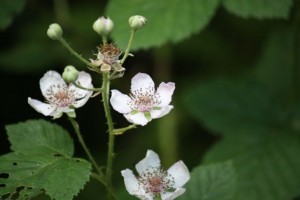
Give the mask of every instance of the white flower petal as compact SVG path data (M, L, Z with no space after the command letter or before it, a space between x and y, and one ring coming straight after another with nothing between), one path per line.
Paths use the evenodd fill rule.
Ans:
M153 92L154 94L154 83L152 79L148 74L142 73L138 73L132 78L131 83L131 91L139 91L143 93L146 92ZM150 89L152 90L149 90Z
M159 94L160 100L161 101L159 105L159 106L163 107L169 105L172 99L172 96L175 89L175 83L171 82L167 83L162 82L159 86L157 90L157 94Z
M122 170L121 173L124 178L124 181L126 189L129 193L129 194L134 195L142 195L146 192L142 189L144 188L139 187L139 183L137 179L133 173L130 169L124 169L126 170Z
M55 84L58 85L65 85L65 83L61 76L58 72L54 71L49 71L44 74L44 75L40 80L40 88L43 95L44 96L46 97L47 95L47 91L51 85Z
M129 104L131 101L130 97L127 95L123 94L117 90L111 90L111 95L110 102L114 110L115 110L120 113L125 114L130 113L132 110Z
M185 191L185 189L183 188L178 188L173 192L167 192L161 193L161 199L164 200L172 200L183 194Z
M146 154L146 157L142 160L137 163L135 167L136 167L136 169L140 176L143 172L151 172L151 170L155 170L161 166L160 161L158 154L157 154L153 151L152 150L148 150Z
M83 71L79 72L79 75L77 80L76 81L78 84L86 88L91 88L93 87L92 83L92 79L89 73L87 73Z
M76 108L82 107L89 99L91 96L93 92L89 91L88 92L84 97L85 98L81 98L77 99L75 102L74 101L72 105Z
M173 107L174 106L171 105L163 107L158 110L151 110L150 112L151 116L153 119L162 117L170 112L173 108Z
M145 116L143 112L137 112L139 113L130 114L132 113L126 114L124 114L124 117L130 122L134 124L140 125L142 126L146 125L149 121L148 120Z
M29 97L28 100L29 105L33 107L37 112L41 113L46 116L50 116L50 115L52 116L53 111L54 113L55 107L50 105L51 104L44 103L38 100L32 99Z
M174 188L179 188L183 186L190 178L190 174L188 169L186 165L182 162L184 161L179 161L174 164L168 169L168 174L172 176L174 179Z

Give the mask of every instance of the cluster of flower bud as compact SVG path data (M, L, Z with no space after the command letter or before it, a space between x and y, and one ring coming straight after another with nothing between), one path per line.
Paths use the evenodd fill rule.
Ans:
M119 48L117 48L115 44L107 44L105 41L98 49L97 59L93 60L91 58L91 64L96 67L100 67L100 69L103 73L107 73L113 70L118 72L122 72L126 69L122 67L119 58L122 52ZM93 30L103 37L105 37L110 34L113 29L114 25L113 21L109 17L105 17L101 16L93 24ZM59 24L53 23L48 27L47 34L51 39L56 40L64 41L62 37L63 31ZM130 17L128 21L131 28L135 31L142 28L146 22L146 18L140 15L135 15ZM78 77L78 71L72 66L67 66L63 74L63 78L66 82L71 83L75 81ZM128 52L125 52L126 56L128 55ZM66 45L68 44L63 44Z

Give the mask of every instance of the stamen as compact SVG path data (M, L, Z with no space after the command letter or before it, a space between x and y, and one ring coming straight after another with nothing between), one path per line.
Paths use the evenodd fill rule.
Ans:
M58 107L68 107L73 104L76 100L76 98L83 96L81 95L74 89L69 90L67 85L65 84L52 84L47 90L45 99L50 103L48 104L54 105Z
M158 106L161 102L159 94L155 92L154 88L149 86L149 87L144 90L141 89L137 90L132 90L130 95L131 101L127 103L131 106L132 110L137 110L141 112L147 112L151 111L153 107Z
M148 193L152 193L155 197L155 195L160 193L164 193L170 190L174 189L174 185L175 183L174 178L161 168L148 168L147 170L141 173L139 179L138 178L140 187L144 187L142 188Z
M122 52L121 51L119 48L117 48L115 44L110 43L110 44L99 45L101 46L99 47L98 48L99 52L103 55L102 61L107 64L112 64L118 61L118 59Z

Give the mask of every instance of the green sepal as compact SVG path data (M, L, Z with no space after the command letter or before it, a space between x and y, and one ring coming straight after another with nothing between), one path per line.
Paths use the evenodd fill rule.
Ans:
M152 110L160 110L162 108L158 106L156 106L152 108L154 109Z
M144 112L144 115L148 121L151 121L152 119L150 112Z
M73 118L76 118L76 114L74 109L73 111L65 113L70 117Z
M138 110L134 110L129 113L133 115L140 113L139 112Z

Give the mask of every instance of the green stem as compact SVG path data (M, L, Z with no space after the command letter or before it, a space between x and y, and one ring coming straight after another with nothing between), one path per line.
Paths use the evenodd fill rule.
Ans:
M113 123L110 111L109 102L110 83L109 78L109 74L107 73L105 74L103 74L102 93L102 99L104 107L105 114L108 126L108 132L109 136L108 147L107 159L106 174L106 178L107 188L111 190L112 190L112 170L114 154L114 146L115 136L113 133L113 128L114 130ZM111 199L111 195L109 193L108 199Z
M87 88L80 85L75 82L72 82L72 84L81 89L90 91L101 92L102 90L102 88Z
M102 178L102 176L101 178L98 174L92 173L91 172L91 177L100 182L105 186L110 193L114 198L114 199L118 199L114 193L113 192L113 191L108 188L107 187L105 182Z
M58 39L61 44L67 49L69 50L72 55L73 55L81 61L87 65L92 68L94 68L94 67L90 62L85 59L74 50L62 37Z
M101 37L102 37L102 41L103 45L107 44L107 36L104 34L102 34Z
M127 127L115 129L113 130L113 134L118 135L122 134L128 130L135 128L136 128L136 124L132 124Z
M106 185L105 180L97 174L92 172L91 175L92 179L93 178L104 185L105 187Z
M69 118L69 119L72 125L77 136L80 143L83 148L89 159L92 163L95 168L99 174L99 176L102 180L101 179L101 183L104 183L103 176L102 172L100 168L91 154L85 143L85 142L81 134L80 129L78 124L75 120L74 118L70 117Z
M132 28L130 38L126 49L123 57L120 63L120 65L124 65L123 64L128 56L129 54L130 49L132 44L135 32L134 28L133 30Z

